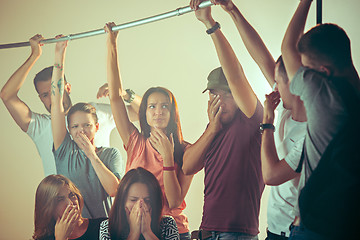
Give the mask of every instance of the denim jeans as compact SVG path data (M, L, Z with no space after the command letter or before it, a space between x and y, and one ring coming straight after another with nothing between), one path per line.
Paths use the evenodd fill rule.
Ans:
M180 235L180 240L191 240L191 236L190 232L187 232L185 233L178 234Z
M288 240L328 240L328 238L320 235L308 229L302 224L300 222L300 226L293 226L291 230L290 235Z
M229 232L217 232L213 231L212 233L212 237L208 239L211 240L258 240L257 234L256 236L248 235L250 234L241 233L233 232L235 233Z

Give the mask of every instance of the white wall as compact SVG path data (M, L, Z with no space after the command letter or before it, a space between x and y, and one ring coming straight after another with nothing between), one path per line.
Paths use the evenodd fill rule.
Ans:
M119 58L122 75L125 87L130 88L141 94L151 86L163 86L172 90L178 101L184 137L188 142L194 142L202 133L207 123L206 107L207 103L207 95L200 92L206 87L206 76L211 70L219 65L212 42L205 32L204 26L191 13L186 15L122 31L119 37ZM35 34L40 33L49 38L61 33L66 35L101 28L110 20L118 24L165 12L187 5L188 1L155 0L151 1L102 1L68 0L58 1L40 0L34 1L0 0L0 44L26 41ZM0 190L1 194L0 209L0 239L30 239L33 231L34 194L37 186L43 177L41 161L31 140L17 126L7 111L4 105L0 103L1 125L0 151L2 155L0 163ZM67 79L73 86L71 96L74 103L81 101L91 101L95 99L97 88L106 81L105 35L77 40L69 43L66 62L66 71ZM287 25L299 1L279 0L235 0L236 4L261 35L275 58L280 54L280 44ZM358 26L360 19L358 12L360 5L359 0L326 0L324 4L324 21L337 23L345 29L352 40L354 64L359 70L360 58L360 30ZM229 16L222 11L220 7L216 7L213 11L214 18L221 23L222 29L230 42L244 67L245 72L260 100L264 101L264 94L271 91L261 73L246 51L236 29ZM52 64L54 55L54 44L43 46L43 54L31 72L19 94L32 110L40 112L46 111L37 96L32 81L35 74L43 68ZM191 231L198 228L201 220L203 195L203 172L199 172L195 177L188 193L186 212L189 218ZM30 47L0 50L0 87L2 87L14 71L23 63L30 53ZM263 195L260 220L260 239L264 239L266 224L266 205L268 193L268 188ZM114 131L111 136L112 145L118 148L124 153L118 133ZM311 27L315 22L315 9L313 5L307 27ZM106 98L100 102L107 102Z

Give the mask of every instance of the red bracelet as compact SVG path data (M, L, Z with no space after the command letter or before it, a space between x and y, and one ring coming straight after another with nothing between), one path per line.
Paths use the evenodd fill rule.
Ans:
M174 166L170 167L163 167L163 171L174 171L175 170Z

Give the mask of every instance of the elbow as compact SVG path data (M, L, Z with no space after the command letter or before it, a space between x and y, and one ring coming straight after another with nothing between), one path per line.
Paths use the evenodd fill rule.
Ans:
M4 103L5 102L8 101L10 97L9 96L3 88L0 92L0 97Z
M193 163L196 162L196 159L191 158L191 156L187 154L189 154L188 149L184 154L183 161L182 170L185 175L193 175L202 169L197 169L197 166Z
M109 196L111 197L115 197L116 195L119 182L118 180L117 183L115 183L108 193Z
M183 173L186 175L191 175L190 169L184 166L182 168Z
M196 173L196 171L194 171L194 169L189 166L188 166L185 164L183 164L182 170L185 175L192 175Z
M276 186L274 179L270 176L263 175L263 180L265 185L274 186Z
M265 185L273 186L277 185L276 182L276 177L274 173L274 171L270 171L267 169L262 169L262 173L263 179Z
M117 188L113 189L112 190L108 192L108 195L111 197L115 197L117 192Z
M265 185L272 186L277 186L283 183L279 177L274 174L270 173L263 173L263 180Z

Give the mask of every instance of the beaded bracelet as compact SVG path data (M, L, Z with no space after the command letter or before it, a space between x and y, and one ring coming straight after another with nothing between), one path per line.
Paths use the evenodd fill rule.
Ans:
M54 67L61 70L62 72L63 68L63 65L61 65L56 63L55 62Z

